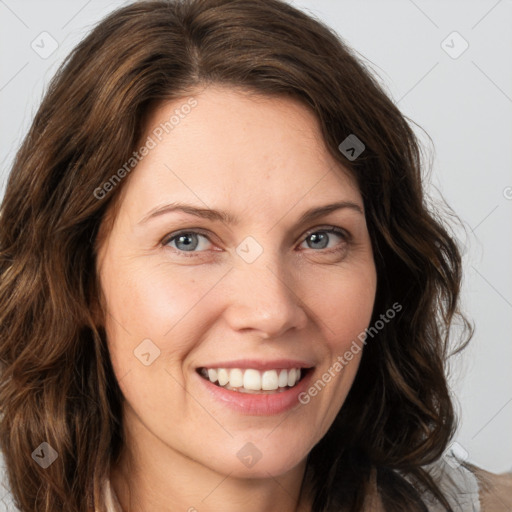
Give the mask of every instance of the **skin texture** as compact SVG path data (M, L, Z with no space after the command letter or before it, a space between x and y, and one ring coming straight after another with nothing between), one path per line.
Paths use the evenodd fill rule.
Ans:
M316 118L305 106L291 99L258 96L230 88L210 87L194 95L198 105L141 160L124 185L113 223L99 249L97 265L103 294L108 345L115 374L125 398L122 417L126 441L120 464L112 468L111 482L124 510L170 510L229 511L308 510L307 500L298 500L307 454L326 432L344 401L355 377L361 356L360 351L313 400L281 414L263 416L238 413L210 397L195 369L208 363L246 358L268 360L285 358L308 360L314 365L312 383L322 376L370 323L376 288L376 273L361 195L352 177L327 153ZM224 210L240 219L237 225L174 211L140 222L152 211L172 202L188 203L201 208ZM340 201L352 202L362 210L342 208L305 223L298 220L307 209ZM189 98L163 103L149 119L146 137ZM182 245L168 239L179 230L202 231L194 252L179 250ZM133 355L143 339L150 339L161 352L148 367ZM248 235L256 241L264 252L250 264L235 251ZM249 441L263 454L251 469L242 464L236 453ZM320 232L329 237L327 248L311 242L311 234ZM321 231L332 226L348 232L348 239Z

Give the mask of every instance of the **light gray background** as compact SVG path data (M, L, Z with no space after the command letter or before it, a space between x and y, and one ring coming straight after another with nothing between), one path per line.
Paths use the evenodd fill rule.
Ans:
M293 4L307 9L328 23L357 51L380 77L386 88L403 113L424 129L433 138L434 148L420 128L414 128L428 149L426 161L433 160L432 191L434 197L444 196L464 222L469 236L459 231L465 265L464 308L476 325L475 337L462 356L453 359L450 381L462 422L455 438L459 452L466 453L469 460L491 471L500 472L512 469L512 270L512 0L435 1L431 0L296 0ZM5 182L16 150L27 130L49 80L72 47L108 12L129 2L90 0L43 1L25 0L0 0L0 195L4 190ZM52 51L53 38L59 46L43 59L31 46L41 53ZM464 40L470 45L465 52L453 59L464 47Z

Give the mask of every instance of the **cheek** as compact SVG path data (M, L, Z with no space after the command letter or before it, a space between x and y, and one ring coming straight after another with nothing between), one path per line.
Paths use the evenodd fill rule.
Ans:
M326 432L342 406L356 376L363 351L362 335L369 325L373 310L376 288L376 275L374 265L370 263L356 267L352 267L350 272L340 268L338 272L331 274L330 279L319 279L315 285L314 300L311 307L318 319L318 325L322 326L323 339L326 346L326 357L308 391L311 397L311 411L318 419L318 433L320 437Z
M310 286L314 286L314 291L310 295L313 299L307 300L324 329L325 337L332 349L338 351L344 351L357 336L366 329L371 319L374 304L376 289L376 275L373 263L370 263L349 269L340 268L335 272L331 271L329 277L322 279L309 279Z
M171 268L163 262L153 266L148 258L133 264L129 262L115 266L106 262L104 269L104 293L108 308L106 319L106 330L110 354L115 373L119 380L129 373L131 378L122 380L121 387L129 381L149 384L148 379L154 379L158 369L163 371L162 377L169 379L169 375L163 370L168 368L179 382L183 382L182 363L208 329L208 322L215 316L205 308L215 308L208 300L208 296L224 273L220 270L210 270L201 275L191 267L184 266ZM147 362L151 362L149 368L143 365Z
M155 265L148 259L132 265L128 264L116 267L105 265L105 275L109 275L104 291L110 315L116 320L117 326L137 337L153 337L162 339L178 326L179 322L193 311L218 280L220 273L211 271L201 276L194 269L184 266L171 268L164 263Z

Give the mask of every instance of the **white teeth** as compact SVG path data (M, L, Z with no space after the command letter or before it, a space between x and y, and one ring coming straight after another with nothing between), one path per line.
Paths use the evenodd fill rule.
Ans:
M261 390L261 373L257 370L252 369L248 369L244 372L243 383L243 387L247 389L257 391Z
M227 384L229 381L229 376L227 370L223 368L219 369L217 370L218 378L219 385L223 386Z
M261 381L261 389L271 391L269 390L274 390L278 389L278 378L276 370L271 370L269 371L265 371L262 376Z
M213 369L208 369L208 378L209 378L211 382L216 382L218 377L217 370Z
M293 368L288 371L288 386L294 386L296 379L296 370Z
M244 369L235 368L231 369L221 368L213 368L207 369L203 368L200 373L203 377L207 378L213 383L217 382L221 386L233 390L244 392L271 391L283 391L288 387L293 387L301 379L301 368L281 369L274 369L261 372L255 369Z
M231 369L230 374L229 385L233 388L235 388L242 387L244 378L243 373L240 369Z

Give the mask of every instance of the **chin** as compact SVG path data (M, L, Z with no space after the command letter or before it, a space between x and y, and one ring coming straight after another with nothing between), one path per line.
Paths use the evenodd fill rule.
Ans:
M232 456L226 456L226 452L215 454L212 458L214 462L212 469L223 474L227 474L235 478L269 478L269 475L276 477L286 474L298 466L307 458L309 446L305 447L303 442L289 442L276 434L275 440L265 439L258 441L235 441L227 452L232 453Z

